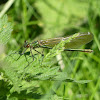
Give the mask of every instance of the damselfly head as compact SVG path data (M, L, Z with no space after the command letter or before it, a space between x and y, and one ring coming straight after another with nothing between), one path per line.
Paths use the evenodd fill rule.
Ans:
M24 46L25 48L29 48L30 46L30 45L25 39Z

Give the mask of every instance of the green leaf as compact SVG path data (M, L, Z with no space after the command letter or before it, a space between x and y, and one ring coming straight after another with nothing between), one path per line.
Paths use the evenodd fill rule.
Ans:
M0 44L5 44L9 41L11 34L12 30L12 26L10 22L8 22L8 20L7 15L4 15L3 18L0 18Z

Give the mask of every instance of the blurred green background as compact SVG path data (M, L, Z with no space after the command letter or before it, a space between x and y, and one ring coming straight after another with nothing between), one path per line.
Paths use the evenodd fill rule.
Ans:
M20 91L21 93L16 94L16 91L11 92L10 90L14 83L10 84L9 79L10 81L9 77L5 82L5 76L1 70L1 74L0 83L0 100L4 100L8 99L12 98L14 100L34 100L41 99L41 98L45 100L81 100L79 99L86 100L100 100L100 78L99 80L100 72L100 19L100 0L4 0L0 1L0 17L2 17L6 13L8 17L8 21L13 25L13 30L11 34L10 40L8 42L5 46L5 50L0 56L2 60L8 53L12 51L16 51L23 45L25 40L31 41L59 37L65 37L69 35L71 35L78 32L92 32L94 36L94 40L88 44L84 46L80 47L83 49L85 48L87 49L91 49L95 52L90 53L74 52L61 52L60 56L65 67L64 72L70 76L70 78L77 80L93 80L88 83L80 84L81 83L68 82L70 83L64 82L51 82L50 80L40 81L38 84L39 91L37 92L41 95L33 94L37 97L36 98L29 94L24 91ZM51 59L52 63L51 66L53 67L57 66L61 67L63 65L59 63L59 56L56 56L55 59ZM46 49L43 53L45 55L50 51ZM34 90L28 93L33 93ZM49 97L45 97L48 96L45 94L49 94ZM36 83L34 86L37 85ZM0 49L2 48L1 46ZM32 88L32 83L31 86ZM8 87L9 84L9 89ZM27 92L27 87L26 90ZM9 97L10 94L10 98Z

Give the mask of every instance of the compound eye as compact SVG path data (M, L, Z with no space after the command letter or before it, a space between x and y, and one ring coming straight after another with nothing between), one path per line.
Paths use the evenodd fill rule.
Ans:
M24 46L25 48L29 48L30 46L30 45L25 39Z
M29 48L31 46L29 44L25 47Z

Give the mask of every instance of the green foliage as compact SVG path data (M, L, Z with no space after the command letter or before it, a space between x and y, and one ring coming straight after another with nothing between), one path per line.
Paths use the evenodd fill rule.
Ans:
M8 79L10 79L13 86L12 87L10 91L12 93L17 92L21 94L22 91L26 91L26 95L28 93L34 92L32 93L37 93L37 95L40 94L42 95L40 91L39 93L39 87L36 85L39 85L38 81L45 81L50 80L52 82L56 81L67 82L85 83L90 82L88 81L77 81L69 77L66 72L59 72L59 66L54 66L52 67L51 61L53 58L55 56L65 49L63 48L65 44L66 43L70 42L70 40L78 36L79 35L78 33L74 35L67 40L66 41L62 41L56 46L52 49L50 51L43 59L41 59L41 55L33 55L35 56L34 58L34 62L32 57L31 54L26 53L23 55L22 55L19 53L15 53L13 54L12 52L7 56L5 62L6 60L6 64L4 68L3 68L5 72L6 76L7 74ZM41 60L43 61L40 61Z
M11 23L8 22L8 20L7 15L4 15L3 18L0 18L0 73L1 71L0 76L0 98L1 100L6 99L6 94L10 93L9 92L10 87L9 82L11 81L8 82L7 78L4 77L4 72L3 74L1 68L3 68L5 63L4 62L3 60L2 62L3 58L2 60L3 55L2 55L4 51L4 46L2 45L4 45L9 41L11 34L12 30L12 26Z
M100 6L99 8L100 1L98 0L59 0L15 0L13 6L7 11L8 17L6 16L0 19L0 43L6 44L6 53L4 52L0 57L4 58L3 54L8 56L4 60L0 62L0 73L1 71L0 78L0 100L4 100L8 99L21 100L25 99L30 100L30 99L35 100L39 99L46 100L64 100L68 99L73 100L81 100L79 99L88 100L99 100L100 96L100 81L99 77L100 63L100 52L99 54L100 45L99 40L100 42ZM38 54L33 50L32 52L34 56L34 62L31 54L28 49L22 56L19 48L23 45L23 41L27 39L31 42L33 42L33 38L35 40L45 39L54 37L65 36L73 34L77 32L88 32L88 31L92 32L94 36L94 41L87 45L81 48L90 48L95 51L92 53L84 53L66 52L62 52L64 48L64 43L69 42L72 37L67 41L62 41L52 49L49 51L44 49L44 56ZM11 33L12 29L11 23L8 22L8 18L14 26L12 35ZM5 4L0 5L0 11L4 6ZM65 69L60 69L62 65ZM40 48L38 52L42 52ZM59 54L61 56L56 56ZM24 49L21 50L24 51Z
M87 10L88 9L87 2L81 1L82 2L75 0L63 0L58 2L58 0L37 0L35 5L36 5L38 12L42 15L43 25L45 27L44 30L44 34L45 34L43 38L48 37L50 38L58 35L58 36L60 35L61 37L64 33L64 31L69 30L70 30L71 27L73 31L73 28L77 28L75 29L78 30L80 29L80 26L78 25L82 24L81 20L83 19L84 20L87 13L85 10L85 9ZM42 6L42 10L41 8Z
M38 54L39 55L33 55L35 56L34 58L34 62L32 57L31 54L27 55L29 53L26 53L23 55L16 53L10 53L6 59L7 65L5 65L4 70L6 74L12 82L13 84L13 86L11 90L13 92L18 91L16 92L20 92L27 89L27 91L30 91L34 89L37 82L36 83L35 85L35 82L33 81L40 81L40 80L43 81L49 80L54 81L71 82L79 82L77 81L76 81L67 76L67 73L63 72L59 72L59 66L53 66L55 67L50 66L53 64L51 64L53 57L54 57L62 51L63 51L64 47L63 49L65 43L69 42L72 38L74 38L79 34L76 34L74 35L67 40L66 41L62 41L56 46L52 49L50 51L44 58L40 57L42 56ZM25 84L29 84L30 85L25 85ZM63 79L62 77L63 75ZM34 84L34 88L33 86Z
M0 18L0 44L5 44L9 41L11 34L12 30L12 26L11 23L8 23L8 19L6 14L3 18Z

